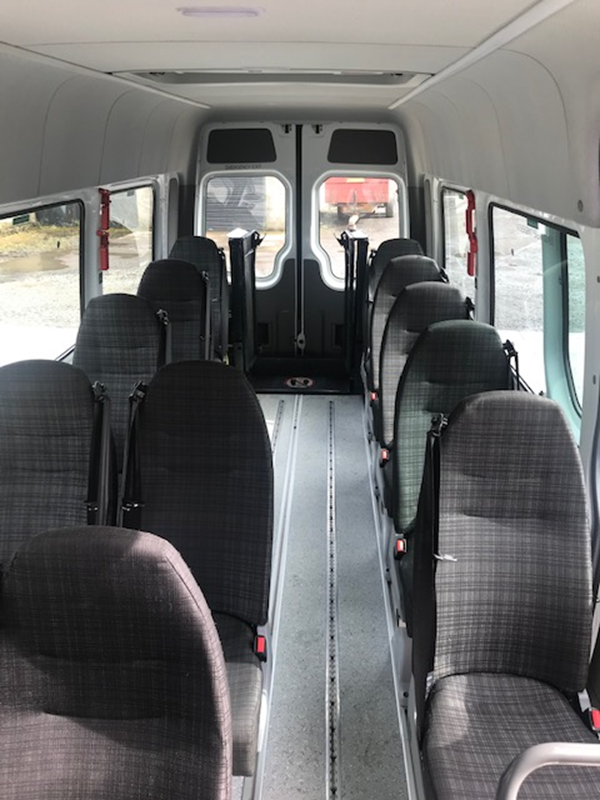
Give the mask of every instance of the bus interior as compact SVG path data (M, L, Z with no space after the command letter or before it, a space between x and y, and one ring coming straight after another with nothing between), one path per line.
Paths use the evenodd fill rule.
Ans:
M473 800L521 798L593 798L600 796L600 657L597 653L600 392L600 5L594 0L505 0L501 3L379 0L376 4L282 0L178 6L165 0L107 0L98 8L73 1L3 0L0 54L0 559L4 611L0 631L0 792L2 800L295 800Z

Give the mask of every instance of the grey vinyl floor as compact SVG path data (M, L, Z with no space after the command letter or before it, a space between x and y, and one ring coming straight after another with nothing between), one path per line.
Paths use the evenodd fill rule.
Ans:
M270 611L276 625L270 715L267 733L261 796L264 800L343 798L347 800L389 800L407 797L388 634L363 431L361 398L354 396L322 396L260 395L260 399L274 444L276 527L275 562L281 567L277 581L280 590ZM333 542L336 581L331 585L331 542ZM331 684L331 652L335 652L335 683ZM333 685L336 704L332 714L328 687ZM335 640L333 651L329 639L332 629ZM336 619L329 619L333 607Z

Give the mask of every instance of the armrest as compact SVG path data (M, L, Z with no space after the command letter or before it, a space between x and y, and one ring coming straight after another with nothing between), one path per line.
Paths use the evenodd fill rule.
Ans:
M500 780L496 794L496 800L516 800L521 786L525 779L532 773L540 768L553 765L582 766L600 767L600 744L545 743L530 747L514 759L506 769Z

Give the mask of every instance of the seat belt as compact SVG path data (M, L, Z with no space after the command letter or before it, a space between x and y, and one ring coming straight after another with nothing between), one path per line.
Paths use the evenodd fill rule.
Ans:
M92 386L94 400L92 445L90 455L90 462L88 476L88 489L86 502L87 510L87 525L108 525L109 503L109 485L111 469L111 449L112 445L110 421L110 399L103 384L97 381Z
M205 285L204 329L200 338L204 343L204 358L211 361L213 354L212 331L212 319L210 277L208 272L203 270L200 274Z
M435 583L436 556L438 549L439 516L440 450L440 438L447 423L447 418L441 414L434 417L427 439L424 470L415 526L414 544L413 585L413 606L418 624L413 625L413 649L412 653L418 737L421 741L429 675L433 669L436 632L436 606Z
M228 363L229 319L229 284L227 280L227 273L225 252L223 248L218 248L221 265L220 282L220 339L218 355L224 363Z
M137 436L139 406L146 395L147 387L144 382L139 382L135 387L129 399L130 408L128 430L125 444L122 483L123 487L120 525L127 528L139 530L141 523L141 517L143 505L141 498L141 482L138 435Z
M171 332L171 328L169 322L168 312L161 308L155 313L161 325L161 331L159 345L159 350L158 359L156 367L157 369L172 361Z
M504 350L507 358L508 363L509 377L512 369L513 379L511 388L519 390L521 387L521 382L520 378L518 353L510 340L506 340L503 345Z

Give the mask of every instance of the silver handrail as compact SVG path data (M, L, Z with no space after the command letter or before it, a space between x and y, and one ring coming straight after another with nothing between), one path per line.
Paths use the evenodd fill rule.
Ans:
M521 786L527 777L536 770L548 766L556 765L594 767L600 767L600 744L585 744L563 743L542 743L531 747L524 751L511 762L501 777L496 794L496 800L516 800Z

